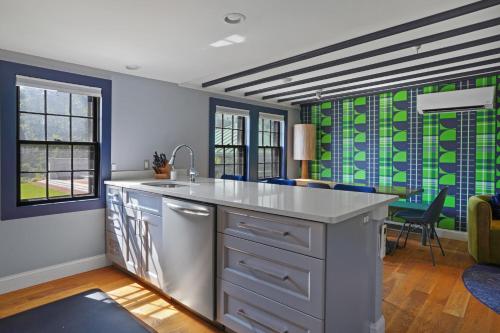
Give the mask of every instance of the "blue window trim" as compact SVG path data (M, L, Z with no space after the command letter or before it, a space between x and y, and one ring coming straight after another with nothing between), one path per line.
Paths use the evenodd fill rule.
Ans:
M109 179L111 172L111 90L112 84L110 80L69 73L5 61L0 61L0 90L1 136L1 219L6 220L87 210L102 208L105 207L105 199L104 180ZM17 118L16 95L16 75L20 75L61 82L101 88L101 103L102 107L100 118L100 182L98 190L99 197L90 199L55 203L51 203L28 206L17 206L16 165L16 144Z
M282 174L285 178L287 174L287 156L288 114L286 110L272 108L211 97L209 104L209 176L214 178L215 172L214 162L215 158L215 119L216 107L220 106L248 110L250 120L248 128L249 134L249 141L247 144L247 175L244 175L251 181L258 181L258 122L260 113L280 115L284 117L284 139L282 155Z

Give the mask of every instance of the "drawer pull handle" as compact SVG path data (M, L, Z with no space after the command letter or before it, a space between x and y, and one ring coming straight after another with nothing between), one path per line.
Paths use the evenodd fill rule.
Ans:
M253 318L247 314L245 312L243 309L239 309L237 312L238 315L250 321L258 324L261 325L274 332L283 333L288 333L288 329L277 329L268 324L263 323Z
M170 203L167 203L167 207L175 211L186 214L190 215L205 216L209 216L210 214L211 213L207 210L203 209L194 209L182 207L182 206Z
M238 225L240 228L265 233L277 235L284 237L288 236L290 232L286 231L281 231L273 229L266 228L260 227L253 225L249 225L241 221Z
M249 265L242 260L241 260L237 263L241 266L247 269L254 271L260 272L267 275L280 280L285 281L289 279L289 276L286 274L279 274L272 272L259 268Z

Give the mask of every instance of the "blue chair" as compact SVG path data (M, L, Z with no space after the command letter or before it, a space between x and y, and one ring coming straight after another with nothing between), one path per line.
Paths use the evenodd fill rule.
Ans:
M312 188L327 189L331 189L331 188L328 184L324 183L314 182L308 182L307 185L307 187Z
M335 190L349 191L356 192L375 193L376 193L376 189L374 187L364 186L353 185L345 184L337 184L332 188Z
M280 178L269 178L267 181L267 183L279 185L296 186L296 181L292 179Z
M443 256L445 255L435 228L439 221L446 197L448 188L444 187L425 212L420 212L412 210L405 210L397 212L395 216L403 219L403 223L396 242L396 249L399 245L399 241L404 231L405 226L408 224L406 238L405 237L404 248L406 245L410 230L413 225L419 226L422 228L423 240L427 241L429 245L433 266L435 266L435 260L432 247L431 238L435 236Z
M246 176L238 175L229 175L223 174L221 177L221 179L229 180L242 181L246 181Z

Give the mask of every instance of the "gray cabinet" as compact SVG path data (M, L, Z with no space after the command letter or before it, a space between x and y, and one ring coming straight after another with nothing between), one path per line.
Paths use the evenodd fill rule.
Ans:
M236 332L302 332L315 333L324 331L325 307L325 225L315 222L234 208L218 206L218 256L217 260L218 290L217 320Z
M161 215L161 196L156 196L139 191L134 191L113 186L107 186L106 229L106 252L109 259L115 264L159 288L164 288L162 261L162 256L164 244L163 229Z

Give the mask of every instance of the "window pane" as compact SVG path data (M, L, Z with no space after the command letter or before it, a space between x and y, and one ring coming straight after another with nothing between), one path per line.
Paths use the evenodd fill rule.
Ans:
M221 145L222 143L222 129L217 128L216 130L215 128L215 144L217 145Z
M264 163L264 148L259 148L259 162L257 163Z
M266 163L271 162L272 162L272 149L268 149L270 148L266 149L265 150L265 159Z
M274 163L273 176L278 177L280 176L279 163Z
M281 153L280 149L274 149L272 150L273 156L273 162L279 162L280 160L280 153Z
M67 197L71 196L71 172L50 172L49 175L49 183L48 181L49 189L49 198L63 197Z
M264 119L259 119L259 126L258 130L261 131L263 131L263 125Z
M233 124L232 126L232 115L228 115L224 114L223 118L224 124L223 122L224 128L232 128Z
M244 117L242 116L235 116L234 124L234 128L241 129L243 130L244 128Z
M46 145L36 145L24 144L20 146L20 172L46 172Z
M225 168L225 174L230 175L234 175L234 166L232 165L226 165Z
M264 165L262 164L258 164L258 178L261 179L265 178L264 169Z
M20 116L19 139L24 140L34 140L45 141L45 116L41 115L27 114L21 113Z
M93 142L93 120L85 118L72 118L72 141L81 142Z
M47 141L69 141L70 125L70 118L61 116L47 116Z
M266 119L265 118L263 122L264 126L264 131L270 131L271 127L270 128L271 120Z
M216 165L215 168L215 178L220 178L223 174L223 165Z
M19 87L20 93L19 107L20 111L23 111L37 113L45 113L44 106L44 89L35 88L29 87L21 86Z
M222 126L222 117L223 117L222 113L216 113L215 116L215 127L217 127L221 128Z
M226 129L224 129L223 132L223 144L226 145L231 145L232 143L232 130Z
M95 170L95 150L93 146L83 146L79 145L73 147L73 170Z
M263 146L269 146L270 144L270 133L268 132L264 132L263 141Z
M244 150L242 148L239 148L235 149L235 163L239 164L243 164L244 162Z
M46 199L46 183L45 185L46 173L21 173L20 178L21 183L20 186L20 199L24 201L27 200L33 200Z
M225 151L225 164L234 164L234 149L232 148L226 148Z
M271 144L274 146L281 146L280 139L280 133L273 133L274 140L272 141L275 141Z
M78 196L81 195L91 195L95 194L94 172L73 172L73 194Z
M69 104L70 94L62 92L54 91L47 91L47 113L66 115L70 115L69 108Z
M224 162L223 152L223 148L216 148L215 151L215 164L223 164Z
M236 165L235 166L235 175L243 175L244 170L243 165L239 164L238 164Z
M272 164L270 163L265 163L265 167L264 165L265 171L265 175L266 179L267 177L271 177L273 176L272 173Z
M263 145L262 138L262 132L258 132L258 146L262 146Z
M87 96L81 95L72 94L71 99L72 110L71 113L72 115L88 117L92 117L93 113L92 98Z
M56 146L52 145L48 147L49 149L49 171L71 171L71 146L67 145L62 146L56 145Z

